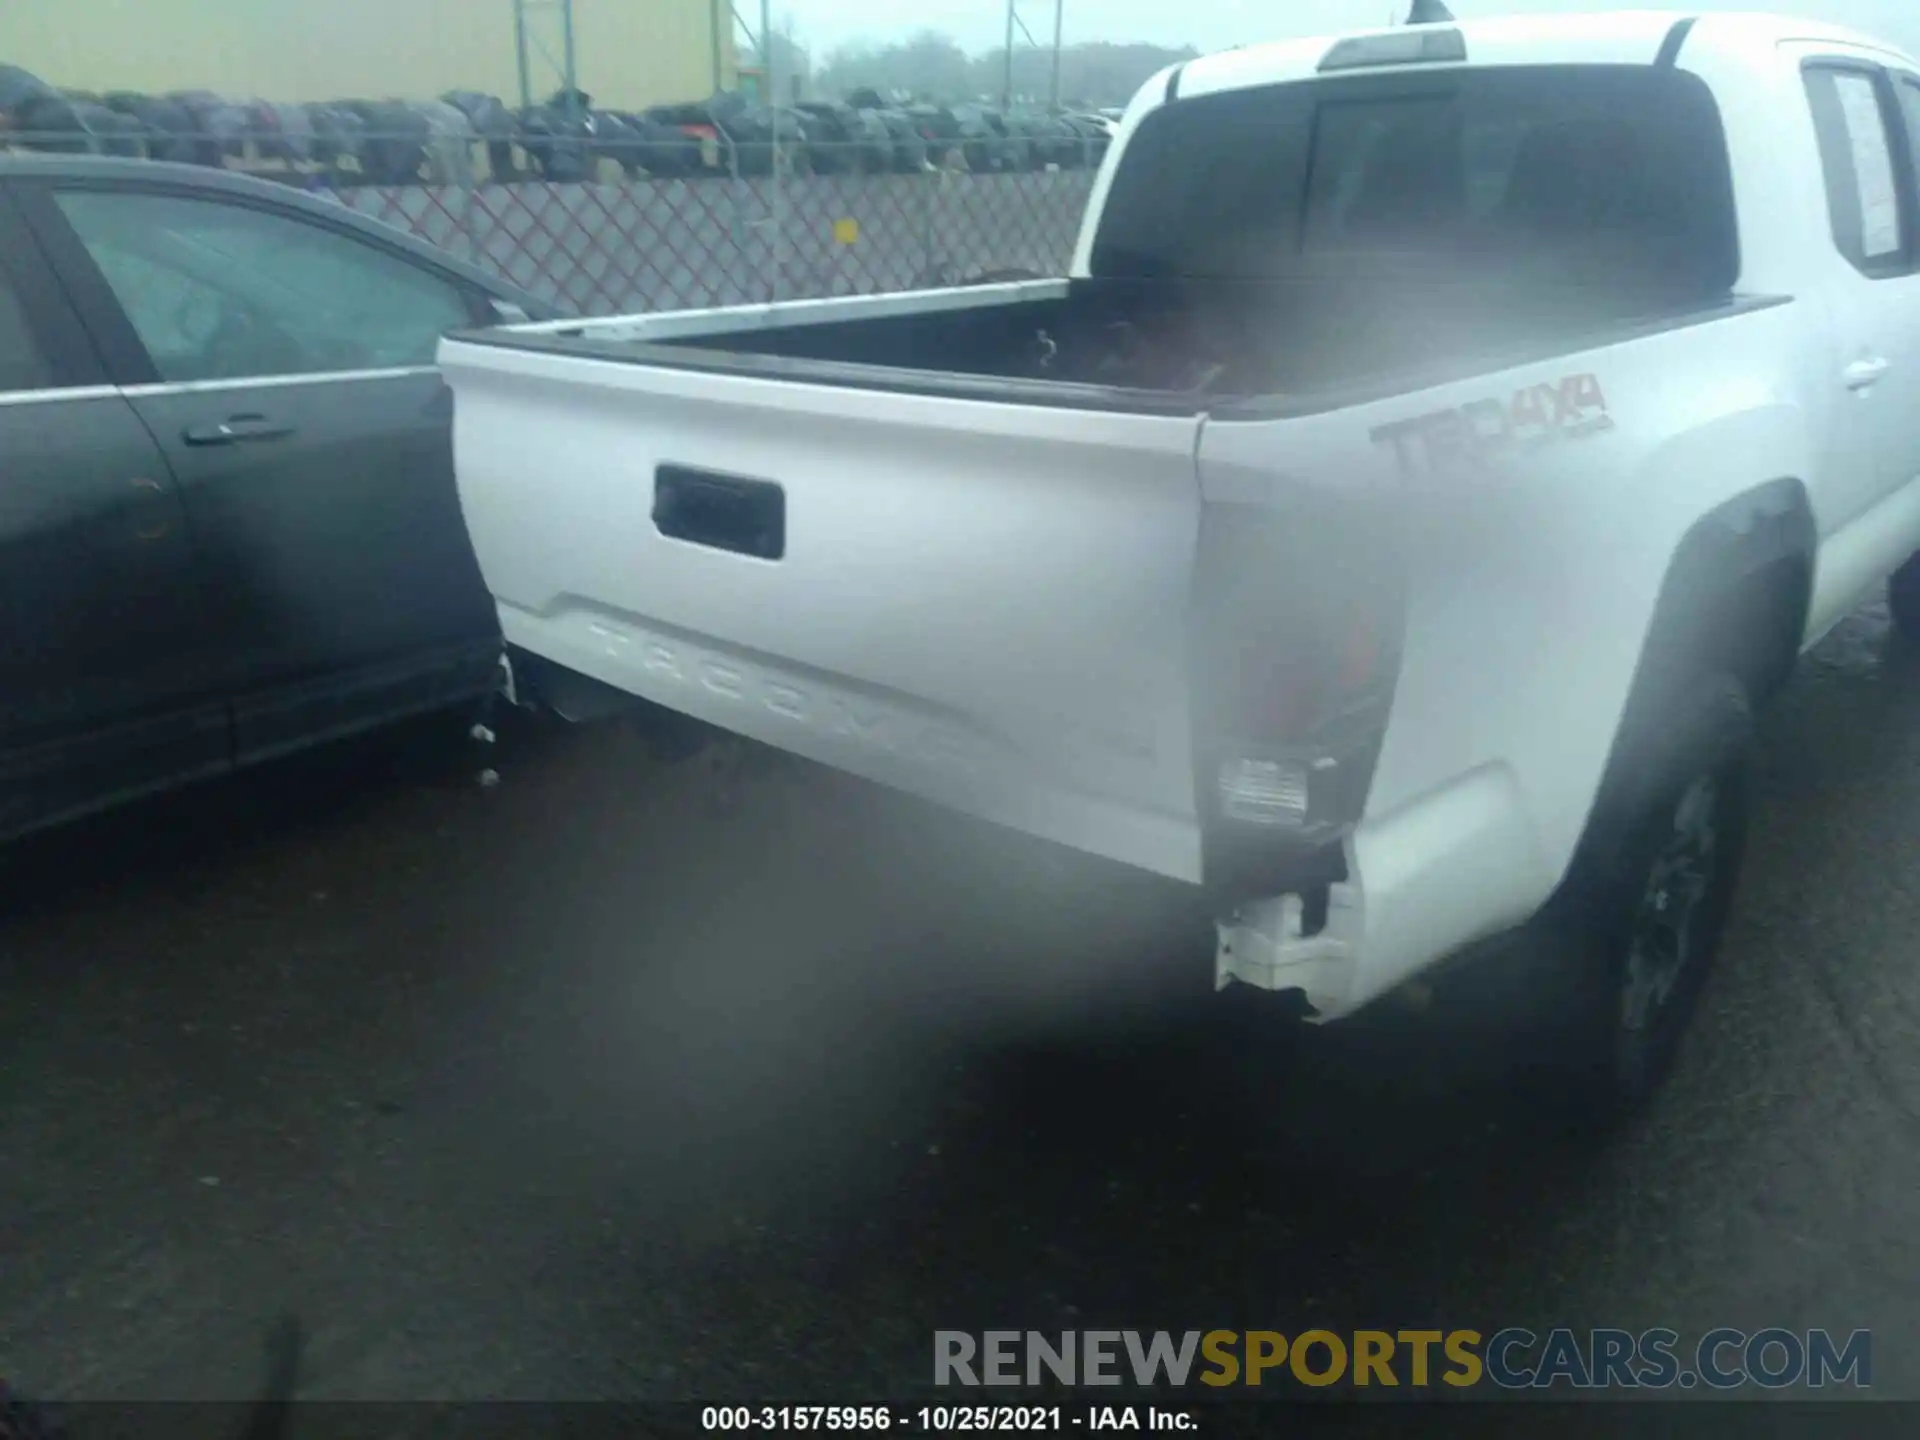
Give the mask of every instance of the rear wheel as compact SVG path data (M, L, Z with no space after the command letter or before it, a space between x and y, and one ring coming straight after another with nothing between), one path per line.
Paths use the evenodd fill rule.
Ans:
M1716 675L1690 688L1649 741L1628 794L1610 797L1610 838L1590 847L1541 925L1566 993L1548 1037L1574 1121L1603 1127L1640 1111L1667 1077L1725 929L1744 848L1748 804L1751 715L1744 687L1730 677Z

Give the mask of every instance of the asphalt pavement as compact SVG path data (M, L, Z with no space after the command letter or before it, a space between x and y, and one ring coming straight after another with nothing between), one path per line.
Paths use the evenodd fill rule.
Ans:
M262 1336L289 1314L307 1333L300 1394L320 1399L883 1397L927 1385L934 1329L1670 1326L1873 1329L1875 1393L1920 1395L1920 670L1870 610L1825 642L1765 724L1756 828L1732 934L1673 1083L1649 1117L1607 1145L1577 1145L1537 1131L1495 1018L1457 1025L1395 1007L1319 1032L1289 1023L1267 996L1213 996L1207 918L1182 891L762 751L683 752L629 725L510 724L484 759L442 720L155 802L14 849L0 859L0 1375L51 1399L247 1398L259 1390Z

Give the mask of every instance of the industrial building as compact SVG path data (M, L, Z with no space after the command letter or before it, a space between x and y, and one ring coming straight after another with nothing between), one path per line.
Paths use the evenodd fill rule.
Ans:
M189 88L287 103L351 98L424 100L452 89L477 90L519 104L524 87L534 101L544 100L563 84L570 47L575 83L602 106L625 109L698 99L735 84L739 73L730 0L5 0L0 5L0 62L22 66L60 88L157 94Z

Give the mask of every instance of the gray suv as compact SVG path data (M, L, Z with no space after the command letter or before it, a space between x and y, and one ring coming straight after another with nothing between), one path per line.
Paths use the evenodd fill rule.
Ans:
M502 648L494 610L466 538L451 469L450 398L433 365L442 332L552 311L538 300L408 236L288 186L155 162L0 155L0 838L489 692Z

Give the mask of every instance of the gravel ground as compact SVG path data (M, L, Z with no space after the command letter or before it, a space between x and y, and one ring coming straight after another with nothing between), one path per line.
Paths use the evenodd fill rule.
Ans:
M1289 1025L1269 997L1213 996L1207 919L1183 892L771 755L677 757L629 725L507 727L491 791L443 721L143 806L10 852L0 923L0 1375L51 1398L240 1398L257 1391L262 1340L278 1315L297 1314L309 1337L301 1393L315 1398L876 1397L925 1385L934 1329L1586 1325L1875 1329L1875 1391L1920 1398L1920 1230L1920 663L1889 648L1882 613L1866 611L1821 647L1765 726L1756 832L1731 938L1676 1079L1651 1117L1606 1147L1557 1144L1529 1124L1496 1034L1390 1009L1324 1032Z

